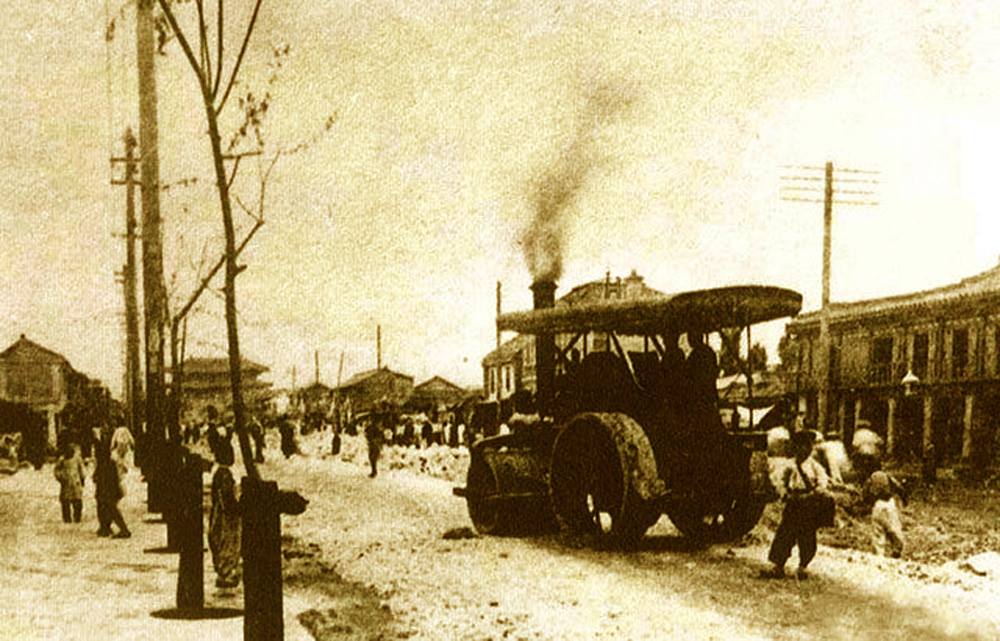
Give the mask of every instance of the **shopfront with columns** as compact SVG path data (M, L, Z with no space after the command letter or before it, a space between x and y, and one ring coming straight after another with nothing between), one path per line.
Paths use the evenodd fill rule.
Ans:
M816 352L819 348L819 312L806 313L793 320L785 330L796 361L790 364L789 390L806 411L807 424L849 442L856 426L867 423L885 439L887 454L898 461L919 461L926 468L960 465L981 470L997 463L1000 408L1000 266L952 285L905 295L847 303L833 303L830 307L830 353L827 383L829 402L825 425L820 425L814 402L822 387L822 377Z

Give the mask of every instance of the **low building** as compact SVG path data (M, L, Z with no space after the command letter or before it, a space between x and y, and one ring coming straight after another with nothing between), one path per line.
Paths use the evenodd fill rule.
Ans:
M183 399L182 419L186 422L203 420L207 417L210 407L221 414L231 410L232 391L230 378L228 357L219 358L189 358L184 360L182 381ZM245 406L251 411L263 409L270 398L271 384L258 378L262 374L268 371L267 367L246 359L241 359L242 392Z
M313 421L320 421L329 414L333 400L333 388L317 381L307 386L293 391L290 396L290 405L296 414L306 417Z
M830 347L827 425L818 427L841 434L848 441L860 421L868 421L885 439L889 454L901 459L919 459L937 466L963 461L985 464L996 459L1000 402L1000 266L944 287L895 296L829 305ZM795 362L783 364L791 370L788 381L808 424L816 425L822 377L819 350L820 311L801 315L787 325L786 336Z
M397 407L402 407L410 397L414 387L414 380L412 376L393 371L386 367L357 373L338 387L339 394L342 401L355 414L372 410L383 399L388 401Z
M9 403L22 404L45 418L47 429L46 439L50 445L56 444L59 431L65 427L90 429L110 420L113 406L108 390L100 381L91 379L74 369L65 357L22 336L0 354L0 399Z
M435 376L414 387L411 395L406 404L406 410L413 412L424 412L431 416L436 415L462 402L467 395L467 390L439 376Z

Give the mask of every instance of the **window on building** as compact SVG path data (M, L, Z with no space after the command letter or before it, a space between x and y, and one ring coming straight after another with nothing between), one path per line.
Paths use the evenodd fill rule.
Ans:
M929 358L929 338L927 333L920 333L913 336L912 372L921 380L925 379L927 375Z
M872 382L878 384L885 384L890 382L892 374L893 338L887 336L875 338L872 347L871 372Z
M509 382L509 368L505 366L503 369L503 389L506 393L510 389Z
M952 352L951 356L952 366L952 376L955 378L961 378L968 374L968 330L965 328L957 328L952 331Z

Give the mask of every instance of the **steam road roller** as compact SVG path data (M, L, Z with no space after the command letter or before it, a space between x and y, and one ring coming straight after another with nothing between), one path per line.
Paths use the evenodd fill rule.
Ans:
M716 392L717 358L705 337L716 332L727 338L743 333L727 331L781 318L796 315L801 308L801 294L783 288L755 285L725 287L635 299L554 305L555 282L534 283L534 310L499 315L497 329L532 336L534 349L522 362L521 379L535 378L535 393L516 393L510 433L484 438L474 443L465 487L455 487L454 494L465 498L472 523L481 534L523 535L559 528L569 533L594 536L605 545L633 544L665 513L683 535L710 544L738 539L755 525L773 492L767 476L766 434L744 430L727 431L719 415Z

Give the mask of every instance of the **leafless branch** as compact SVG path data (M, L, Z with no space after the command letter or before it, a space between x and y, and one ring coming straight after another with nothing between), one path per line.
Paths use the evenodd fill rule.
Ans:
M192 70L195 71L204 100L211 100L211 93L197 61L194 56L192 49L186 37L181 30L175 17L166 0L157 0L161 10L166 18L179 42Z
M217 5L217 63L216 67L215 80L212 91L212 97L217 95L222 74L222 66L224 47L224 41L223 37L224 31L224 0L218 0Z
M198 18L199 37L202 75L206 78L206 84L212 84L211 75L211 63L208 44L207 29L204 14L204 0L195 0Z
M241 65L258 16L259 10L262 4L262 0L256 0L252 15L244 36L235 64L222 97L215 109L217 114L221 114L237 77ZM211 95L213 100L217 94L213 93ZM166 0L158 0L161 4Z
M234 160L234 165L231 173L228 179L227 184L227 188L231 188L237 174L239 167L241 161L243 157L242 155L237 155Z
M174 323L176 323L187 314L208 286L213 278L224 265L227 257L223 254L204 278L202 278L200 284L191 295L188 300L178 313L174 317ZM262 220L258 219L247 235L236 249L235 253L237 257L246 246L260 227L264 224Z

